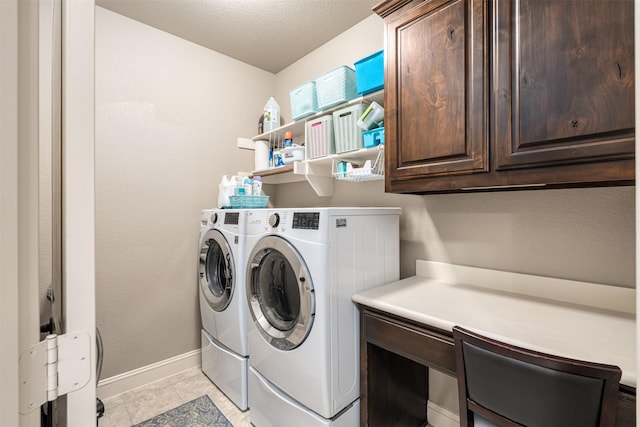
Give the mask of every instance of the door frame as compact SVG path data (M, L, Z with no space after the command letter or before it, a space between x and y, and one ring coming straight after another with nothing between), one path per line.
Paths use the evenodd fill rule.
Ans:
M95 0L62 0L62 190L63 302L63 315L66 332L83 331L91 336L91 351L92 371L89 383L82 388L67 395L67 426L93 425L96 421L96 368L95 273L95 157L94 142L95 104L94 97L95 75L94 69L95 45Z
M0 350L0 410L3 415L3 421L8 425L19 425L19 401L18 394L19 386L17 365L20 346L18 328L19 313L18 304L19 279L18 254L19 247L18 182L18 149L19 145L18 114L18 40L18 0L0 1L0 339L2 343Z
M0 411L4 425L35 427L40 425L39 410L23 416L19 412L18 362L20 353L39 341L38 272L38 1L4 0L0 2L0 341ZM63 179L62 188L64 319L67 331L83 331L91 336L91 378L85 386L68 394L66 419L69 426L94 425L96 416L95 288L94 177L94 26L95 0L58 0L63 3L62 54L63 73L62 78Z
M635 238L636 258L635 262L636 278L636 291L640 280L640 211L638 208L640 200L640 161L638 161L637 153L640 153L640 138L638 138L638 131L640 128L640 110L638 102L640 98L640 86L636 78L635 91L635 126L636 130L635 147L636 156L635 169ZM636 74L640 68L640 5L636 0L634 3L634 20L635 24L634 35L634 57ZM640 320L640 313L636 311L636 338L637 369L640 369L640 329L637 325ZM640 420L640 405L636 405L636 420ZM636 307L640 307L640 293L636 292Z

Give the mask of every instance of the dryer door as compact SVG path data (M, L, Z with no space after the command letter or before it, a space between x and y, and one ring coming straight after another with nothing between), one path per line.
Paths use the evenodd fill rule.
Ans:
M251 315L258 330L271 345L281 350L290 350L299 346L307 337L311 329L315 312L315 303L312 280L304 261L295 248L286 240L277 236L266 236L259 240L250 255L247 270L247 296Z
M216 311L223 311L229 305L233 293L234 271L234 261L232 253L228 243L220 231L212 229L207 231L202 241L200 250L199 269L199 285L209 306Z

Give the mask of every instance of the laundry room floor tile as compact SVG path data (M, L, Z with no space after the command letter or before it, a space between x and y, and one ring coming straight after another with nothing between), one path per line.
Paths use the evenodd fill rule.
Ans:
M146 420L192 400L206 393L234 427L250 427L249 411L240 411L202 372L200 367L189 369L177 374L104 400L105 414L99 421L99 427L128 427Z

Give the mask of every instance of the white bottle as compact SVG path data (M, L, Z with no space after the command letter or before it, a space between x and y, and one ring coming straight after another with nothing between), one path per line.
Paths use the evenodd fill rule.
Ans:
M260 176L254 176L253 179L252 191L252 195L256 196L260 196L262 191L262 181Z
M263 132L269 132L279 127L280 119L280 109L279 105L272 95L269 99L265 105L263 114L264 118L263 128Z
M231 177L228 181L225 187L225 198L226 196L230 203L226 206L231 206L230 199L231 196L235 196L235 190L237 186L237 184L236 177Z
M226 175L223 176L219 184L218 195L218 207L221 208L230 206L230 202L229 198L228 189L230 185L230 181Z
M247 177L246 176L243 180L243 181L242 185L244 189L245 195L252 195L252 189L253 183L251 179Z

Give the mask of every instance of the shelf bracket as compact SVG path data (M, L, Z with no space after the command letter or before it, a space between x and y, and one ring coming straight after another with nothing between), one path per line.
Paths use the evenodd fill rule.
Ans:
M243 149L254 150L255 150L255 145L254 141L248 138L237 137L237 148Z
M332 196L333 186L333 179L331 171L321 165L303 162L294 162L294 174L304 175L307 181L318 196L324 197L328 197Z
M333 186L333 177L318 176L312 175L307 175L306 178L311 187L312 187L318 196L327 197L332 196Z

